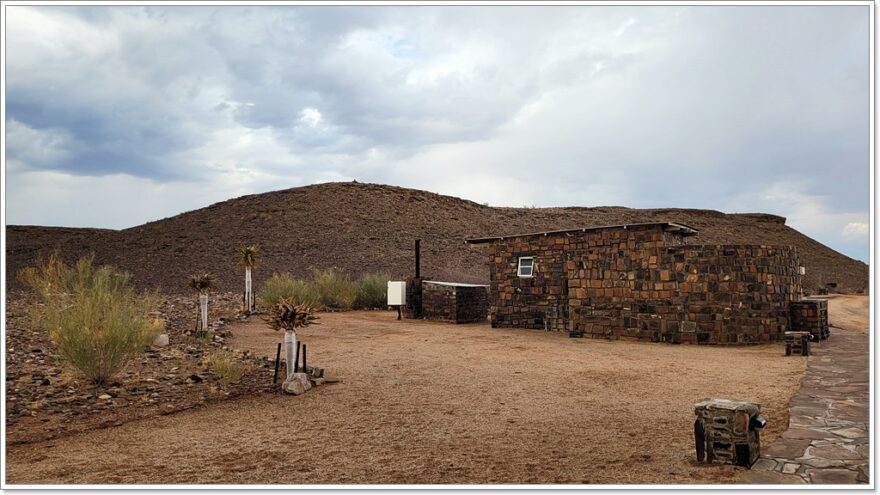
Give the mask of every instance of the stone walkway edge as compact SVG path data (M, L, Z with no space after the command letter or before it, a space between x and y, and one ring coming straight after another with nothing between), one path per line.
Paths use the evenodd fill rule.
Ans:
M806 370L798 391L789 404L789 428L775 442L763 449L760 457L752 467L740 476L739 482L750 484L861 484L869 482L869 346L867 334L833 328L829 339L811 345Z

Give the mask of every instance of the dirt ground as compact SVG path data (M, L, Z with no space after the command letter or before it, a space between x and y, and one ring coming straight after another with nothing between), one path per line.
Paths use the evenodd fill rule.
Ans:
M693 462L693 403L706 396L719 396L760 402L769 422L762 439L767 444L788 427L787 403L797 388L805 363L804 358L783 358L782 344L743 347L698 346L567 338L564 334L514 329L493 329L487 324L456 325L419 321L396 321L394 312L322 313L320 324L298 333L308 347L309 364L322 367L342 382L323 386L298 397L265 394L50 441L11 447L7 450L7 482L15 484L46 483L272 483L295 484L328 483L731 483L737 467L701 466ZM255 318L232 327L234 347L272 356L281 337Z
M829 312L829 324L832 326L862 333L867 333L869 329L869 297L862 295L836 295L828 298Z

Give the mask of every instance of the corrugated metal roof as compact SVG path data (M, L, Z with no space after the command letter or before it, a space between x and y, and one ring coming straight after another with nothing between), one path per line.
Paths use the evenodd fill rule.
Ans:
M512 238L543 235L545 236L555 234L582 232L610 229L626 229L632 227L649 227L653 226L662 227L666 230L678 233L682 235L695 235L698 233L697 229L678 222L650 222L648 223L638 223L614 225L561 230L510 235L468 239L464 242L471 244L477 244Z

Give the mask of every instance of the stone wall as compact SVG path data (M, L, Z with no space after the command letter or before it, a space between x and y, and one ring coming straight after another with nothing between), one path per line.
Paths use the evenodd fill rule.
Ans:
M405 298L406 303L402 309L402 313L405 318L412 319L419 319L423 317L423 306L422 302L423 282L429 280L424 278L407 278L405 290L406 291Z
M464 323L485 321L488 315L488 297L487 288L483 286L463 286L435 283L425 281L422 286L421 296L422 312L423 317L427 319Z
M789 305L800 298L801 286L798 255L793 248L737 245L703 245L692 246L653 247L632 251L604 248L567 262L569 267L573 331L588 336L610 338L632 338L679 343L752 343L782 340L784 331L789 330Z
M791 304L791 324L792 330L809 332L813 336L814 340L823 340L828 338L829 334L827 301L819 299L805 299Z
M457 288L456 307L456 323L484 322L488 319L489 301L488 287L482 286L470 287L472 286L461 286Z
M745 245L688 245L686 237L657 226L637 226L625 228L580 231L533 235L494 240L488 248L491 281L490 316L494 327L518 327L568 331L575 335L617 339L628 338L673 342L710 343L746 343L782 340L784 331L789 329L789 304L801 297L800 262L795 248ZM517 277L518 259L522 256L535 256L534 277Z

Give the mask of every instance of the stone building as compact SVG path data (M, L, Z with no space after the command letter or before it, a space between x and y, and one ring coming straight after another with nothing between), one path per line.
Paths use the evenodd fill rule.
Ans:
M787 246L739 245L700 245L692 242L698 231L680 223L665 222L608 226L473 239L466 242L484 247L490 270L490 319L493 327L513 327L568 331L573 336L640 339L678 343L752 343L782 340L784 332L790 328L790 303L801 299L801 268L796 248Z

